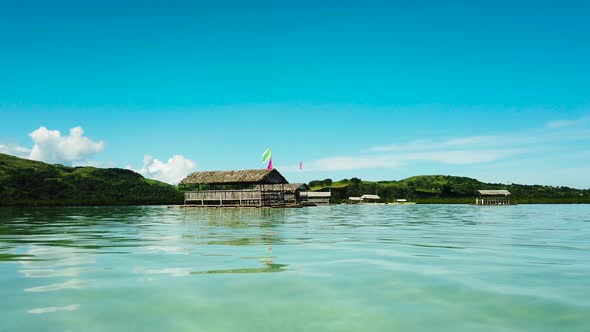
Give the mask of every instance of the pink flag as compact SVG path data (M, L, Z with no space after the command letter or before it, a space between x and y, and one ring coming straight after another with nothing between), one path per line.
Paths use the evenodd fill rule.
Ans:
M267 170L271 170L273 169L272 158L272 156L269 160L268 167L267 165Z
M300 161L299 168L301 171L302 169L302 161Z

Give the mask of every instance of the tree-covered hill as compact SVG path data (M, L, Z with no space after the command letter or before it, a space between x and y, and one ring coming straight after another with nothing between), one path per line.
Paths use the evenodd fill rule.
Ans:
M181 204L183 200L183 193L175 187L158 181L147 179L132 171L118 168L70 167L23 159L0 153L0 205L120 205L143 204ZM512 184L484 183L473 178L439 175L416 176L397 181L363 181L357 178L334 181L329 179L309 182L311 190L332 190L333 202L344 202L351 196L359 196L363 194L378 194L385 201L392 201L398 198L408 198L419 203L472 203L477 189L508 189L512 194L512 201L519 203L590 203L590 189L584 190L564 187Z
M10 155L0 154L0 205L115 205L138 204L177 204L183 202L182 193L173 186L154 180L146 179L140 175L130 170L111 168L106 169L91 167L70 167L59 165L52 165L41 162L18 158Z
M313 181L309 183L312 190L331 190L334 202L341 202L352 196L359 196L363 194L378 194L385 201L392 201L398 198L409 198L420 203L473 203L476 190L483 189L508 189L512 194L512 201L519 203L590 203L590 189L584 190L565 187L513 184L485 183L472 178L464 177L437 175L426 175L424 176L416 176L397 181L382 181L374 182L361 180L357 178L347 179L334 182L330 179Z

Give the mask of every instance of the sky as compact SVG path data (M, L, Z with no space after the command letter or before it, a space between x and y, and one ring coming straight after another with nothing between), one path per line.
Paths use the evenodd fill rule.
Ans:
M191 171L264 168L260 155L271 146L274 164L291 182L357 177L367 180L396 180L415 175L436 174L467 176L490 182L557 185L590 188L590 19L590 3L586 1L147 1L7 1L0 1L0 153L67 165L132 168L147 177L175 183Z

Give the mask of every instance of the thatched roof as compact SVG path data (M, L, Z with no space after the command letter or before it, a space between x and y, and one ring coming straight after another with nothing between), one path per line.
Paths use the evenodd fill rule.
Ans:
M303 191L305 192L301 192L300 195L301 197L316 198L327 198L331 197L331 192L327 192L311 191Z
M271 170L261 169L257 169L253 170L220 171L213 171L195 172L189 175L180 182L180 184L288 184L288 181L275 169Z
M507 190L479 190L477 191L479 195L498 196L498 195L507 196L512 194Z
M294 193L298 190L303 190L303 191L311 189L304 183L290 183L288 184L279 184L265 185L264 188L266 190L272 190L277 191L284 190L285 193ZM259 184L254 188L259 189L261 189L260 188Z

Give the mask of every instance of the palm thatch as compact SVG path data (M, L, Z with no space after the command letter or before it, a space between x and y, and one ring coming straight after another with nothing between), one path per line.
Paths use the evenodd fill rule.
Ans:
M288 184L288 181L275 169L270 170L262 169L256 169L254 170L217 171L194 172L179 182L183 185L190 184L271 184Z

